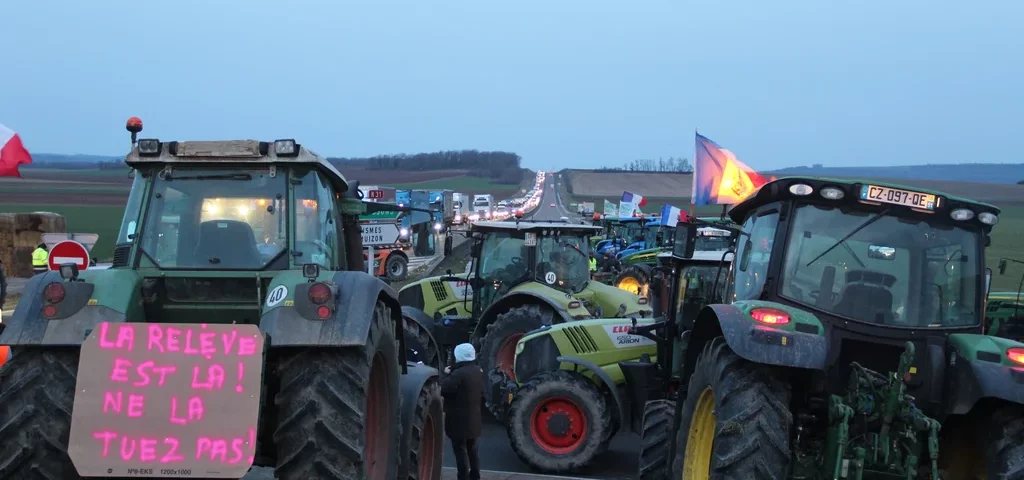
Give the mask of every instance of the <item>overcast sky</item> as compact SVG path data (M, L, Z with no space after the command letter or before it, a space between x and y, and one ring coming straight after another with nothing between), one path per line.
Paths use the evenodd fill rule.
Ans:
M695 127L757 170L813 163L829 165L882 165L972 162L1020 162L1024 144L1024 0L757 0L733 1L643 0L379 0L289 1L243 0L51 1L1 1L0 122L21 133L30 151L123 155L130 141L123 122L133 114L145 120L145 136L167 139L294 138L321 154L345 157L469 148L516 151L530 168L617 166L635 158L693 156Z

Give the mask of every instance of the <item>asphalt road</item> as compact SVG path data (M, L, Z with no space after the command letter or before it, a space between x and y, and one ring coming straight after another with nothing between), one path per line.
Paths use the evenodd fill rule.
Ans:
M558 189L558 183L560 182L554 174L548 174L547 178L544 185L542 198L538 207L529 217L530 220L541 221L556 221L564 216L569 218L570 222L578 223L581 217L574 212L567 209L562 201L556 193ZM554 203L554 208L550 205Z

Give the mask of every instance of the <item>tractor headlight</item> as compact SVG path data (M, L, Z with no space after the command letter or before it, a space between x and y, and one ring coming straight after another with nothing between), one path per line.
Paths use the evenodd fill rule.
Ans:
M298 153L298 148L294 139L274 140L274 151L277 156L296 156Z
M822 197L829 200L839 200L843 198L846 194L841 189L834 187L825 187L819 192Z
M997 224L999 219L997 215L989 212L983 212L978 215L978 220L987 225L993 226Z
M435 231L439 231L443 228L442 227L441 223L435 223L434 227Z
M794 195L801 196L805 196L809 195L813 193L813 189L810 185L798 183L790 186L789 188L789 192Z
M405 228L401 228L400 230L400 234L403 238L404 237L408 236L408 229Z
M141 156L150 156L159 155L161 146L160 145L160 141L157 139L141 139L137 142L138 146L138 151Z
M974 212L968 209L961 208L950 211L950 216L953 220L962 221L971 220L974 216Z

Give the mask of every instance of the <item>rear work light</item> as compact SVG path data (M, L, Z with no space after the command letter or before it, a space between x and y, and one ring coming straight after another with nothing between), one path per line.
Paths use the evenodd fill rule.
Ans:
M331 296L331 291L329 287L323 283L315 283L309 287L309 298L312 303L316 305L322 305L328 302Z
M45 301L50 304L57 304L63 301L66 295L66 291L62 283L58 282L53 282L44 287L43 296Z
M274 141L274 151L277 156L298 156L298 147L294 139L282 139Z
M771 308L756 308L750 311L750 316L756 321L768 325L784 325L790 323L790 316L783 311Z
M1006 355L1011 361L1019 365L1024 365L1024 348L1015 347L1007 350Z

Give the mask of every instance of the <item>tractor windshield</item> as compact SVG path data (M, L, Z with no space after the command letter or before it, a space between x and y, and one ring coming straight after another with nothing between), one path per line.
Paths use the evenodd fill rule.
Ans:
M925 221L883 214L804 204L797 207L785 251L786 256L782 274L781 296L837 316L870 323L910 327L951 327L979 324L979 291L983 270L978 233L943 223Z
M538 247L536 276L537 280L558 289L575 293L582 292L590 278L589 269L589 244L584 236L573 234L560 234L557 239L553 236L546 236L540 239Z
M285 175L271 176L269 170L215 170L207 168L177 168L170 174L156 175L142 231L142 251L161 268L190 269L260 269L285 251L288 241Z

